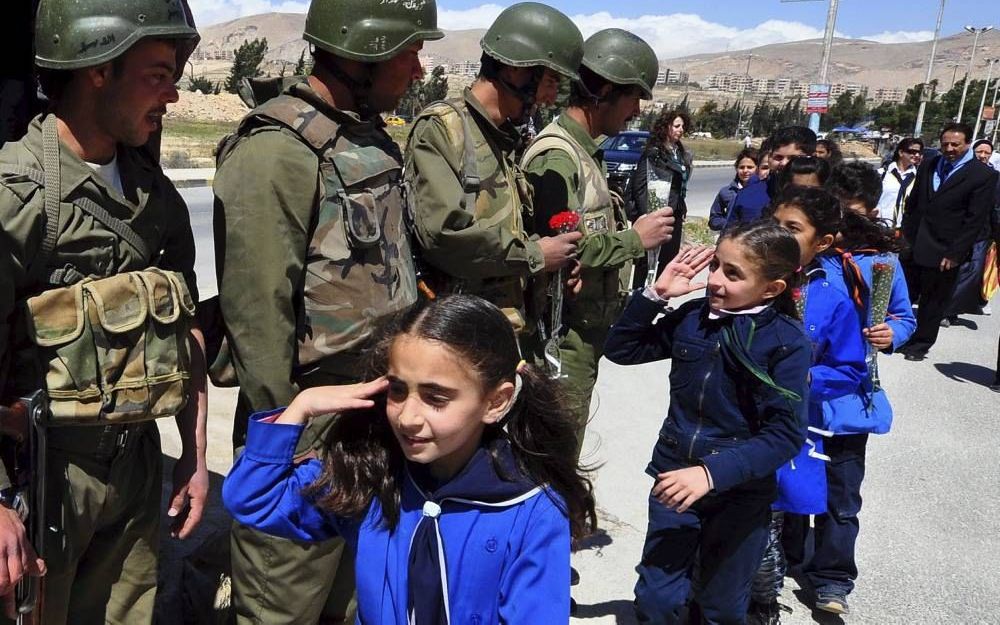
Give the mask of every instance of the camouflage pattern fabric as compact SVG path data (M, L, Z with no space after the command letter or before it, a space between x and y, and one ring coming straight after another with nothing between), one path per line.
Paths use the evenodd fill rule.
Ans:
M243 136L249 136L264 127L279 124L292 130L319 155L320 201L316 223L308 246L303 288L303 317L299 326L297 366L308 365L359 346L371 338L376 325L385 318L414 304L417 296L415 273L405 222L406 204L399 149L376 121L344 125L317 110L315 106L301 97L303 85L296 83L282 96L269 100L250 113L235 135L219 147L219 168Z
M430 267L428 281L435 292L462 292L478 295L500 307L509 318L516 332L533 333L537 324L525 306L525 290L528 278L544 269L544 259L539 246L526 231L524 220L532 215L530 190L523 173L510 157L520 136L509 122L500 126L493 124L468 88L463 100L455 104L469 122L465 125L453 106L441 103L432 104L417 116L407 146L405 167L407 184L412 191L414 232L423 259ZM474 207L465 206L466 193L460 175L466 141L472 141L480 183ZM466 136L465 127L472 135Z
M71 286L46 291L25 301L27 332L33 342L50 401L50 425L132 422L175 416L184 408L189 394L190 358L188 338L195 306L179 274L152 269L125 273L98 280L86 279Z

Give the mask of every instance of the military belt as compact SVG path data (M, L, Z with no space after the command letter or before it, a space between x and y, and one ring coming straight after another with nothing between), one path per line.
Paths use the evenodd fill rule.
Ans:
M125 424L113 424L101 426L62 426L48 429L48 443L51 449L81 454L100 461L111 461L123 455L135 447L147 432L156 427L155 422L145 422Z

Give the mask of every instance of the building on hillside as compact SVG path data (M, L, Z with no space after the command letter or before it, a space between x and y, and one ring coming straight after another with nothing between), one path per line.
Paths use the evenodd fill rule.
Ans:
M474 78L478 75L480 68L480 63L478 60L474 61L467 60L451 64L444 65L445 73L458 75L467 77Z
M845 93L850 93L856 96L858 95L867 96L868 88L856 83L849 83L845 84L841 83L835 83L831 85L831 90L830 95L834 100Z
M656 85L657 86L672 84L686 84L689 79L688 73L669 68L660 68L657 78Z
M899 88L879 88L869 93L869 100L875 104L888 103L902 103L905 99L907 90Z

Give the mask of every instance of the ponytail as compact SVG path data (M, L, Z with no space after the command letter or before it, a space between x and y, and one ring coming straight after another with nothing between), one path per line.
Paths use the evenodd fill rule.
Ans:
M546 484L564 500L563 512L569 517L572 537L579 539L593 532L597 525L593 486L586 472L578 463L576 451L579 447L578 430L582 431L568 408L567 398L558 382L550 378L540 369L532 365L520 366L517 375L521 381L521 389L514 405L491 434L508 438L514 455L522 469L538 484Z

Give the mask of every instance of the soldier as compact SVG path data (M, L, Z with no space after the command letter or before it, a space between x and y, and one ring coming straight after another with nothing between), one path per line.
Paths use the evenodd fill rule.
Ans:
M618 134L639 112L639 99L649 99L659 69L656 55L647 43L635 35L619 29L603 29L585 41L579 82L572 86L570 104L556 120L543 129L525 153L521 162L535 195L537 232L547 232L552 211L567 209L581 214L580 228L584 235L577 247L583 285L580 293L566 304L566 334L559 343L560 366L579 421L579 445L582 441L605 338L611 324L618 316L628 287L632 260L670 239L673 220L671 209L661 209L639 218L630 229L620 197L609 190L598 137Z
M537 104L554 104L561 77L575 81L582 54L582 35L570 19L552 7L526 1L503 10L481 41L483 51L479 76L459 103L434 103L417 116L406 150L406 177L413 194L414 230L422 259L428 266L428 280L433 291L471 293L485 298L504 310L517 332L532 335L534 328L524 305L527 279L539 273L553 271L572 263L580 234L576 232L538 239L528 236L523 220L531 213L531 202L523 175L512 156L521 136L515 125L525 120Z
M377 322L414 304L417 296L415 274L405 222L407 212L399 148L385 131L380 113L393 110L412 82L424 76L418 57L424 41L439 39L435 1L378 3L367 0L312 0L306 20L304 38L315 47L312 75L288 85L279 96L258 105L220 146L214 189L216 196L215 231L220 304L240 388L233 437L237 453L244 444L249 416L254 412L288 404L298 391L311 386L358 382L364 370L361 358ZM309 545L274 537L237 524L232 533L233 597L238 623L313 624L322 615L353 620L353 565L341 539ZM301 454L321 447L332 419L313 420L298 444Z
M169 505L175 534L185 538L199 522L207 491L204 366L199 332L191 326L197 292L194 270L195 248L186 205L143 144L160 128L167 105L178 100L175 82L199 38L179 0L41 0L37 14L35 63L52 111L34 119L23 138L0 149L0 364L0 393L5 401L44 387L49 394L45 562L37 561L14 505L17 499L3 470L0 479L0 594L8 595L21 576L45 569L42 624L151 623L156 586L162 463L158 430L151 417L175 415L184 450L174 469L174 495ZM185 496L191 496L188 514L182 512Z

